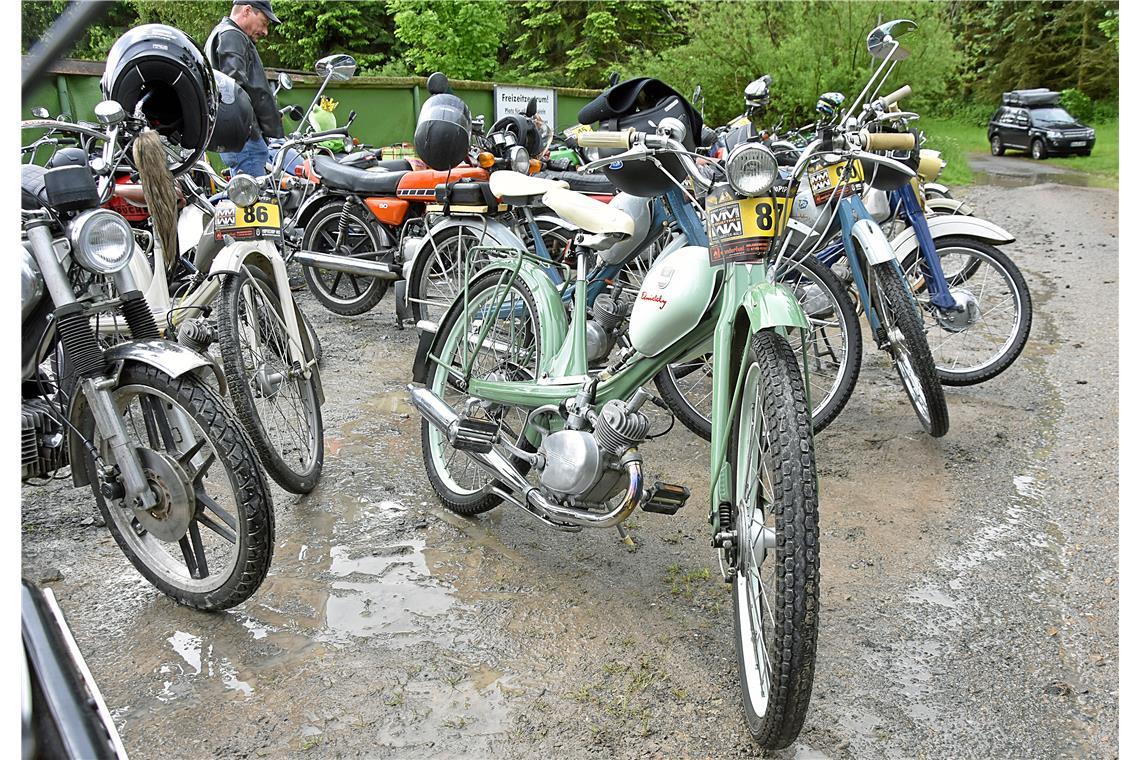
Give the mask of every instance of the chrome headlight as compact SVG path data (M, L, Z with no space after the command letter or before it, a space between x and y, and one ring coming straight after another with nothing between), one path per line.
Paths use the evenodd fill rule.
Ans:
M1053 130L1047 130L1047 136L1052 139L1058 139L1063 137L1063 133L1059 131Z
M530 157L525 148L521 146L513 146L508 152L508 161L512 170L519 173L528 174L530 166Z
M258 200L260 193L260 188L258 182L248 175L240 174L232 178L227 188L227 197L240 207L250 206Z
M726 162L726 171L729 182L735 192L745 196L756 196L768 191L778 178L778 165L774 155L768 148L757 143L743 143L732 150Z
M95 274L113 274L127 266L135 244L133 233L127 221L118 213L105 209L94 209L79 215L69 224L69 236L76 259L82 267Z

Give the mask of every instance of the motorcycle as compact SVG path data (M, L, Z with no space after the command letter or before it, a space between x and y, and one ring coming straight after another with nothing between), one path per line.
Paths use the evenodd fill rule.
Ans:
M110 200L114 183L113 173L95 174L90 163L46 169L37 165L21 166L23 256L21 270L22 361L21 475L26 484L49 478L70 464L73 485L90 487L110 533L134 566L153 586L182 604L206 610L223 610L249 599L264 579L272 557L274 516L268 485L248 438L211 383L225 384L219 367L199 353L160 338L159 329L129 265L137 246L131 227L122 216L101 206ZM25 121L23 127L69 132L98 150L99 167L115 167L123 161L133 135L144 131L115 101L103 101L94 108L99 128L45 119ZM92 320L122 319L130 337L112 345L102 344Z

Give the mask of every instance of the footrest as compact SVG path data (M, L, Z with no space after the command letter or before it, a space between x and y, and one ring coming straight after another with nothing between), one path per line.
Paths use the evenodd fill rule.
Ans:
M670 484L660 481L656 481L646 492L646 497L641 505L642 510L648 512L672 515L684 506L690 495L689 489L683 486Z
M456 449L481 453L486 453L490 452L499 429L498 424L490 421L467 418L461 418L457 425L452 443Z

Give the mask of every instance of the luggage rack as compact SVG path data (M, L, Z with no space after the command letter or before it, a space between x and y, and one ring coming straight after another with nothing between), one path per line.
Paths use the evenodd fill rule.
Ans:
M1002 93L1002 105L1018 107L1028 107L1052 105L1058 105L1060 101L1060 93L1046 88L1034 88L1036 89L1016 90Z

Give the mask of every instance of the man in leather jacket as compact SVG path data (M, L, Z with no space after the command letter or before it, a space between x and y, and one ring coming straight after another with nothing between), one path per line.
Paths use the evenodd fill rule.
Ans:
M211 66L235 79L249 97L257 118L257 124L243 150L235 153L220 152L221 159L235 174L241 172L256 176L265 175L265 164L270 159L266 139L284 136L283 126L274 95L254 43L267 35L270 24L281 23L271 8L271 0L234 0L230 16L219 23L207 38L205 51Z

